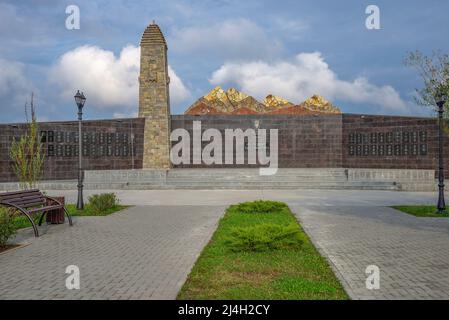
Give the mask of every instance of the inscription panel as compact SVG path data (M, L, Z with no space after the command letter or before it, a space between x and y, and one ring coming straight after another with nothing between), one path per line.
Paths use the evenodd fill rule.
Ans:
M348 138L348 144L347 149L348 155L352 157L373 156L383 157L384 156L393 156L397 157L406 156L426 156L428 152L428 135L427 131L393 131L389 132L373 132L369 133L353 132L349 133Z
M88 131L82 133L82 153L84 157L102 157L106 156L113 157L129 157L131 152L131 146L135 143L134 136L130 136L126 133L118 132L114 133L100 132L92 132ZM47 153L47 157L78 157L78 133L76 132L45 130L40 130L40 139ZM133 150L135 153L135 146Z

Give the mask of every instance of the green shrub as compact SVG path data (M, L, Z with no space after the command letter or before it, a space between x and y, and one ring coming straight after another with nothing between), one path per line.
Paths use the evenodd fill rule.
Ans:
M256 201L240 203L231 207L239 212L247 214L271 213L275 213L284 210L288 208L286 204L281 202L271 201L260 200L256 200Z
M14 220L10 210L0 207L0 246L4 246L6 245L9 238L16 234L16 229L14 224Z
M106 211L115 207L119 204L119 200L114 193L105 193L101 194L95 194L89 197L88 199L89 203L88 202L89 209L98 214L100 214Z
M300 235L299 226L293 223L288 225L283 225L271 223L262 223L254 226L244 227L236 227L232 228L230 234L225 241L228 247L233 251L264 251L280 249L298 248L302 245L303 241Z

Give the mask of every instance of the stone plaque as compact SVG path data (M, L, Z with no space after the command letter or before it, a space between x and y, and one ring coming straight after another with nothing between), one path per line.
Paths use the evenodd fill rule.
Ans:
M410 141L410 133L408 132L403 132L402 135L402 139L403 143L409 143Z
M60 157L63 156L63 146L61 145L57 145L56 148L56 156Z
M412 145L411 154L416 156L417 154L418 156L418 146L415 144Z
M420 131L419 134L419 139L421 143L422 141L422 143L427 141L427 132L423 131Z
M72 155L72 146L70 145L64 145L64 156L69 157L73 156Z
M377 146L375 145L371 145L371 154L372 156L376 156L377 154Z
M93 145L91 145L90 148L90 156L92 157L96 157L97 155L97 146Z
M384 156L385 154L385 146L383 145L379 145L378 148L378 155L380 156Z
M377 134L375 133L371 133L370 136L370 143L372 144L376 144L377 142Z
M393 154L393 146L390 144L386 146L386 155L388 156L392 156Z
M362 134L362 142L363 144L367 144L369 143L369 139L368 134Z
M374 157L379 156L394 156L396 157L414 155L427 155L427 131L392 131L388 132L376 132L361 134L363 133L351 132L348 137L349 146L355 144L353 148L349 148L349 155L354 156L370 156Z
M47 141L47 131L40 131L40 139L41 143L46 143Z
M395 131L394 134L394 142L397 143L401 143L401 136L402 138L401 132L397 131Z
M363 156L368 156L369 154L369 145L365 145L367 144L363 145Z
M349 148L349 154L350 156L354 156L355 154L355 149L353 145L350 145Z
M58 143L62 143L64 138L63 139L63 135L64 137L63 132L57 131L56 134L56 142Z
M394 146L394 155L396 156L400 156L401 154L401 145L397 144L395 145Z
M403 144L402 147L402 155L407 156L409 155L409 145L407 144Z
M100 144L104 144L105 142L105 134L101 132L100 134L99 132L99 142Z
M83 152L83 156L89 156L89 146L87 144L83 144L82 148Z
M427 153L427 145L425 144L421 144L420 147L420 155L426 155Z
M47 132L47 142L49 143L53 143L54 141L54 131L51 131L51 130Z
M378 139L379 143L384 143L385 141L385 136L383 132L379 132L381 133L378 133Z

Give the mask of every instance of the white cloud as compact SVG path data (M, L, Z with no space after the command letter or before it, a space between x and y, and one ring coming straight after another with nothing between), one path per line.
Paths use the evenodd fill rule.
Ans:
M123 118L136 118L138 116L138 112L123 113L119 112L114 112L113 117L114 118L118 119Z
M170 79L170 97L171 103L175 104L175 105L179 104L184 101L190 97L190 92L185 86L182 81L177 75L170 65L168 67L168 71Z
M182 28L173 30L169 42L174 51L193 53L198 52L202 54L206 53L225 59L238 59L270 57L276 56L282 49L282 44L277 40L267 35L263 28L253 22L246 19L233 19L218 23Z
M50 81L60 87L60 94L63 99L71 99L77 89L83 90L91 106L95 108L115 110L119 114L131 114L138 108L138 92L139 88L138 79L140 64L140 48L130 45L123 48L117 58L112 51L102 49L96 46L85 45L67 52L60 57L50 72ZM170 66L169 75L171 79L170 88L171 101L176 104L181 102L190 96L189 91Z
M27 79L24 73L24 65L18 62L14 61L7 60L0 58L0 99L2 111L5 108L10 108L16 105L24 105L28 97L29 100L29 95L33 89L32 85L30 83Z
M213 73L210 82L215 85L236 84L242 91L261 99L269 93L281 96L295 103L301 102L314 94L319 94L332 101L336 100L375 105L380 106L386 110L397 112L405 111L407 106L398 93L393 87L387 85L383 86L376 86L363 77L359 77L352 81L341 80L329 67L319 51L312 53L300 53L291 61L281 61L270 63L259 61L244 63L226 63Z
M270 23L274 26L274 30L282 36L291 40L298 40L302 38L306 35L306 31L309 29L309 25L306 21L298 19L292 20L285 19L277 16L272 18L272 23Z
M0 97L18 89L22 89L27 86L27 82L23 73L23 65L17 62L7 60L0 58Z

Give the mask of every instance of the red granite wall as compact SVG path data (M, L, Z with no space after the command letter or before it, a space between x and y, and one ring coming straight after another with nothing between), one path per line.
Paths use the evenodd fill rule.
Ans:
M402 168L411 169L436 169L438 156L438 128L436 119L429 118L401 117L343 114L343 151L342 158L344 167L355 168L387 168L398 169ZM446 168L449 163L449 139L445 135L444 142Z
M223 138L223 164L225 146L224 141L225 129L240 129L245 130L249 128L256 129L256 125L261 129L278 129L278 147L279 167L342 167L342 115L305 116L285 115L222 115L204 116L174 115L171 122L172 130L179 128L184 128L193 136L192 129L193 121L201 121L202 131L211 128L219 129ZM211 167L205 164L195 165L191 156L190 165L183 164L174 167ZM251 167L251 165L213 165L212 167ZM210 142L202 142L203 147ZM191 140L191 150L194 145ZM171 144L177 144L177 140ZM267 148L271 148L268 143Z
M89 170L142 168L143 138L144 119L130 119L83 121L83 165L85 169ZM39 130L45 153L44 174L43 179L47 180L56 179L73 179L77 177L78 159L78 123L73 121L65 122L47 122L39 123ZM14 138L18 139L26 130L26 124L0 124L0 181L17 181L9 156L10 145Z
M227 115L205 116L173 115L171 122L172 129L185 128L193 137L192 130L193 121L201 121L202 131L211 128L217 129L224 135L224 129L278 129L279 139L279 167L316 167L378 168L409 169L437 169L438 151L438 129L436 119L427 118L344 114L342 115L303 116L287 115ZM89 170L142 168L144 118L128 119L83 121L84 167ZM43 179L75 179L77 175L77 122L47 122L39 124L46 155ZM9 147L14 137L19 138L26 128L24 124L0 124L0 181L16 181L9 158ZM449 137L444 137L445 165L449 169ZM214 167L251 167L246 160L244 165L214 165ZM178 165L174 167L209 167L205 164L194 165L191 157L190 165ZM209 143L203 142L202 147ZM134 140L130 142L133 134Z

